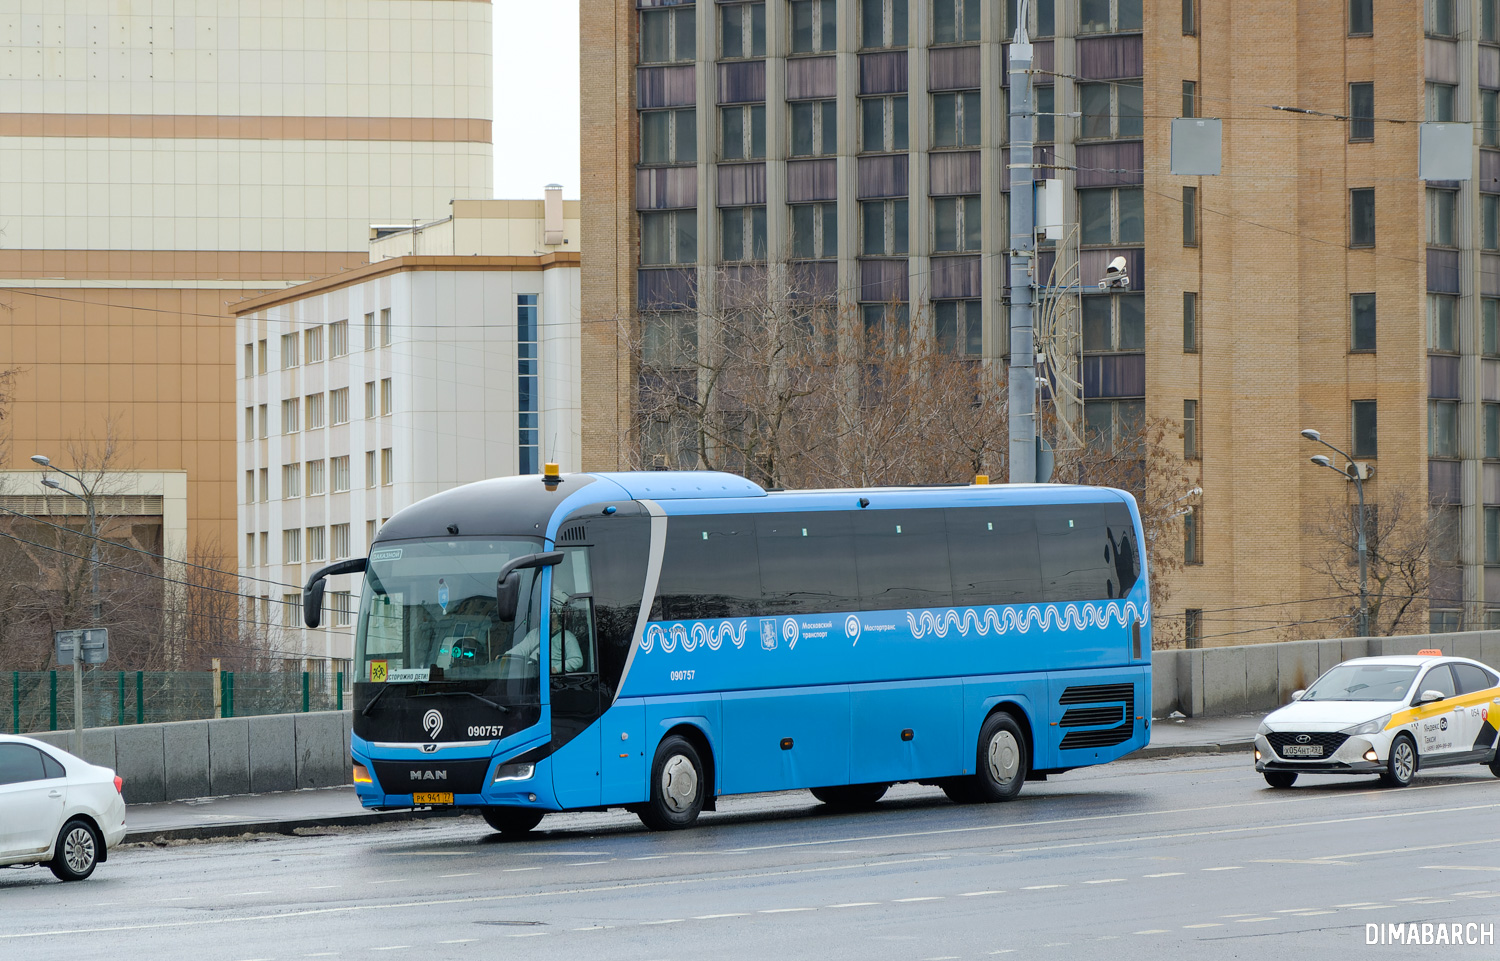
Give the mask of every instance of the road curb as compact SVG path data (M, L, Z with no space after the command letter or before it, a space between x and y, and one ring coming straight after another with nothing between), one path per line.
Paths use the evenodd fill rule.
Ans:
M1252 750L1254 742L1250 739L1215 743L1149 746L1137 752L1133 756L1143 758L1156 758L1176 756L1239 753Z
M298 830L337 827L352 827L462 816L471 813L468 809L455 808L437 810L380 812L342 816L243 822L217 823L158 829L128 830L121 843L148 843L181 840L203 840L228 838L259 834L295 835Z

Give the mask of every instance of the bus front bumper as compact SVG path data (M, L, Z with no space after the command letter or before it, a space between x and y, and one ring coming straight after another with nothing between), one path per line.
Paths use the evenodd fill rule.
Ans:
M503 806L555 811L562 809L554 794L550 758L519 764L495 758L460 758L442 761L399 759L371 759L355 754L352 761L356 766L356 794L364 808L378 810L402 810L451 807L459 808ZM365 772L362 779L359 768Z

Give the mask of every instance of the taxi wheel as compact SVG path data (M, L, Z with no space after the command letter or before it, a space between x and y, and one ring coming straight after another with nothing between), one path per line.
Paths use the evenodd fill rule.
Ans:
M644 825L653 830L672 830L690 827L696 820L703 807L706 786L703 765L695 748L686 738L674 735L663 740L656 753L652 767L649 799L636 810Z
M1292 788L1298 777L1298 772L1284 772L1268 771L1263 773L1266 781L1271 788L1281 789Z
M64 824L59 834L53 860L48 864L54 876L63 881L80 881L89 877L97 865L102 841L93 827L82 819L73 819Z
M1385 785L1402 788L1410 783L1419 766L1419 760L1415 744L1409 734L1402 733L1392 742L1386 772L1380 776Z
M509 836L526 834L535 828L544 816L544 812L522 808L498 807L487 807L480 810L483 818L490 827L503 835Z

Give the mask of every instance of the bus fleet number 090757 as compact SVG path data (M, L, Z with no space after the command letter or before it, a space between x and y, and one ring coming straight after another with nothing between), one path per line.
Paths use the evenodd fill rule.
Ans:
M692 670L676 670L670 672L670 677L672 681L688 681L693 680L695 672Z

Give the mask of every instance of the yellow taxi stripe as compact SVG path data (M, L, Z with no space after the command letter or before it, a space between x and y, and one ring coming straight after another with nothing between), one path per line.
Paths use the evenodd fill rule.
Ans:
M1395 712L1386 727L1387 730L1407 724L1419 719L1445 713L1459 707L1467 707L1488 704L1493 698L1500 697L1500 687L1497 687ZM1496 727L1496 721L1491 719L1490 724Z

